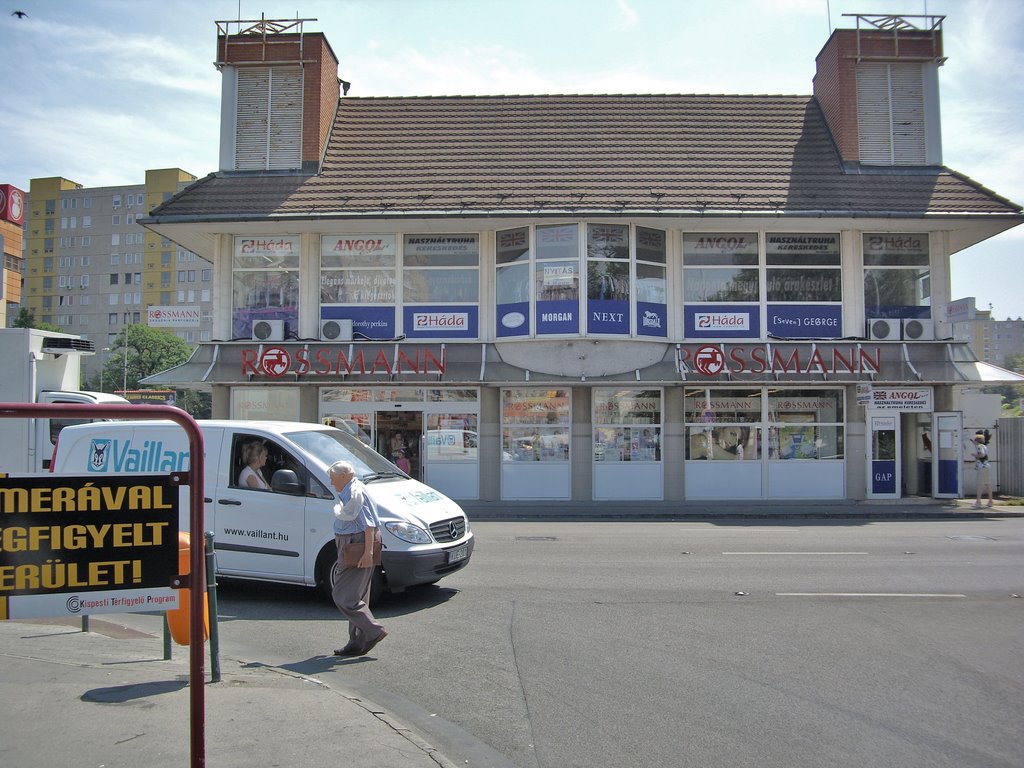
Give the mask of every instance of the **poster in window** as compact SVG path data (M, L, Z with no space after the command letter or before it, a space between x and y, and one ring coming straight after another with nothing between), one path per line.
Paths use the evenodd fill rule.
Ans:
M769 334L785 338L838 338L842 336L842 308L838 305L782 305L768 304L768 318L767 329Z
M377 340L393 339L396 335L396 315L394 306L366 307L322 307L321 312L321 318L325 320L330 319L351 319L354 338L358 339L362 338Z
M461 306L443 305L434 306L420 305L412 307L407 306L403 308L404 331L407 337L414 339L437 338L450 338L473 339L478 338L478 307L474 305Z
M497 304L497 321L496 336L501 337L529 336L530 324L530 306L528 301Z
M637 335L661 337L667 337L667 305L663 303L654 303L638 301L636 306L637 320Z
M570 301L537 301L537 335L566 334L579 334L579 303L575 300Z

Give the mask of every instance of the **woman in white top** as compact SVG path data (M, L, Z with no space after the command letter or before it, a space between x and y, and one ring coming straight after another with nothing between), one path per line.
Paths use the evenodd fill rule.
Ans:
M238 482L240 486L256 489L269 490L270 488L261 471L267 460L268 452L262 441L254 441L249 443L244 447L243 456L246 465L241 471Z

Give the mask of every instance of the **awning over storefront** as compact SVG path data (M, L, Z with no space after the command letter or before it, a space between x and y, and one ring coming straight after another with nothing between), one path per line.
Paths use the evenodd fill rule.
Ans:
M673 344L642 342L645 354L627 362L619 347L607 345L599 352L599 341L525 341L516 349L488 343L455 343L435 344L358 342L340 343L320 342L298 343L218 342L201 344L187 362L142 380L145 385L204 389L214 385L276 384L413 383L455 384L594 383L698 384L703 383L871 383L976 384L1024 383L1024 376L978 360L967 343L946 341L930 343L870 342L861 340L816 342L729 342ZM535 359L537 370L529 367Z

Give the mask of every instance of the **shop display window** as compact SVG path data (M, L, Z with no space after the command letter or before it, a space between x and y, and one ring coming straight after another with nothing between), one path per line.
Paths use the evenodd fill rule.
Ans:
M231 418L238 420L267 420L300 421L300 388L282 386L266 387L249 385L245 387L232 387L231 392Z
M688 303L735 303L758 302L760 297L758 237L756 233L683 233L683 257L684 273L683 277L684 301Z
M287 328L293 335L297 329L299 284L299 237L295 235L277 236L235 237L233 241L232 262L232 338L246 339L251 337L254 322L258 320L284 320Z
M766 293L768 302L795 303L841 303L842 297L840 238L838 234L767 233L766 238Z
M775 460L831 460L844 458L844 394L842 390L814 389L795 389L776 392L769 391L767 400L768 410L768 458Z
M844 393L843 389L779 388L733 389L695 387L686 389L684 399L686 426L686 460L838 460L845 458L844 409Z
M593 461L612 462L655 462L661 460L662 406L662 392L657 390L594 388L593 393Z
M568 461L571 429L570 390L535 388L502 389L502 459L507 462L538 461Z
M479 234L410 234L403 237L400 255L396 234L324 235L320 243L320 314L322 319L352 319L353 331L366 338L390 338L404 332L409 337L476 338L480 286L479 265Z
M863 237L864 293L865 317L870 318L929 318L931 314L930 260L929 256L928 235L924 233L908 234L875 234L865 233Z
M450 235L407 235L404 240L403 257L403 304L467 303L477 303L479 299L479 236L475 234Z
M575 223L520 227L496 232L495 271L496 335L502 337L586 334L666 336L668 327L666 302L667 234L662 230L619 224L591 223L583 225Z
M478 457L478 445L477 414L473 413L449 414L428 414L427 419L426 444L427 460L431 462L448 462L469 461L476 462Z

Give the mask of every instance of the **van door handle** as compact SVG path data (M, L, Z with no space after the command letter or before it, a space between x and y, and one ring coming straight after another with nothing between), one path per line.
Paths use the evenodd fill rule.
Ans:
M204 503L212 503L213 501L213 499L209 497L204 497Z
M234 505L241 506L242 502L237 500L231 499L219 499L218 503L222 505Z

